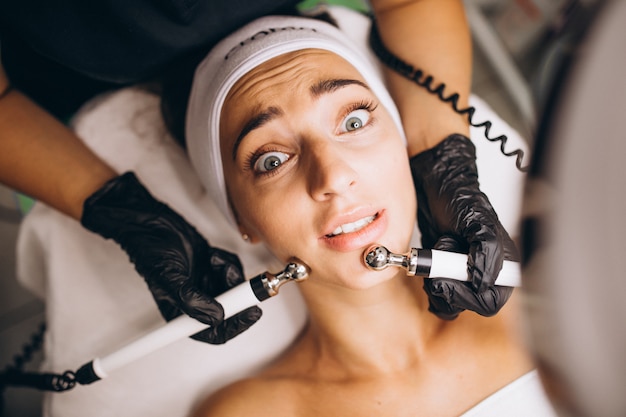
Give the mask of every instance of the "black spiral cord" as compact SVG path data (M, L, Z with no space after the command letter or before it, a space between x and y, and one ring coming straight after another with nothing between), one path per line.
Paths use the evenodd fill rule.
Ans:
M519 171L524 172L528 171L529 165L522 167L522 163L524 158L524 150L518 149L508 152L504 149L508 139L505 134L492 138L489 134L492 127L492 122L488 120L481 123L475 123L473 120L476 109L472 105L464 109L459 109L458 101L460 97L458 93L454 93L445 98L446 83L440 83L436 86L433 86L434 78L430 75L425 74L422 70L414 68L411 64L407 63L389 51L384 45L380 37L374 20L371 27L369 43L373 51L382 63L419 86L424 88L430 93L436 96L442 101L450 104L453 110L461 116L466 116L469 123L472 127L484 127L484 134L486 139L492 142L500 141L500 150L506 157L516 156L516 166Z
M30 340L23 345L20 352L13 357L13 363L7 366L0 374L0 410L4 409L4 395L5 391L8 386L18 386L35 388L40 390L60 392L71 389L76 385L75 373L67 370L64 374L24 372L24 368L33 358L34 354L42 348L46 328L46 324L42 323L37 330L31 337Z

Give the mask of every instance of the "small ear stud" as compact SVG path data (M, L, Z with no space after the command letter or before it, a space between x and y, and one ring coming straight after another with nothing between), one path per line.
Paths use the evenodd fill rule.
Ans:
M250 240L250 238L248 234L244 233L243 232L241 236L244 241L249 242Z

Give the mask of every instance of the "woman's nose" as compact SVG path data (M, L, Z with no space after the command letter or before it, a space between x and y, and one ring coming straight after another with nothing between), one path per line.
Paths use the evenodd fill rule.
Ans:
M357 182L358 174L354 169L349 159L349 154L342 150L340 145L330 142L315 145L308 150L308 166L307 179L309 188L309 192L313 199L319 201L325 201L335 196L343 194L349 191Z

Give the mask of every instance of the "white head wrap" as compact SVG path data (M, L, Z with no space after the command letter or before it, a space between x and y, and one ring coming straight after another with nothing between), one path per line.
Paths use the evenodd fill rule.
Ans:
M186 127L186 141L191 162L205 188L225 216L234 224L234 218L228 203L221 156L219 139L221 110L228 92L242 76L263 63L277 56L297 50L310 49L321 49L335 53L351 63L359 72L381 103L387 110L397 125L399 132L403 132L398 112L382 81L382 76L378 65L367 52L365 45L358 45L351 41L345 33L328 23L311 18L284 16L268 16L256 20L233 33L217 44L196 69L187 112Z

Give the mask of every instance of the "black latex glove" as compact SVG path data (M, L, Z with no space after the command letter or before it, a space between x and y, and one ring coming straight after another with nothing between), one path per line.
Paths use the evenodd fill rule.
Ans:
M444 139L440 144L411 158L410 163L418 200L418 222L422 236L422 247L465 253L469 253L468 268L470 282L447 279L425 279L424 288L429 297L430 311L444 319L455 319L465 308L484 316L492 316L502 308L512 293L513 288L493 285L505 259L519 260L515 245L501 223L486 195L480 191L477 173L475 147L465 135L453 134Z
M224 321L223 307L213 298L244 281L241 263L236 255L210 246L200 234L179 215L166 205L154 199L133 174L129 172L111 180L85 201L81 223L86 228L116 242L126 251L139 274L143 276L164 318L169 321L183 312L212 327L194 335L194 339L214 344L224 343L247 329L259 319L262 313L258 307L254 306Z

